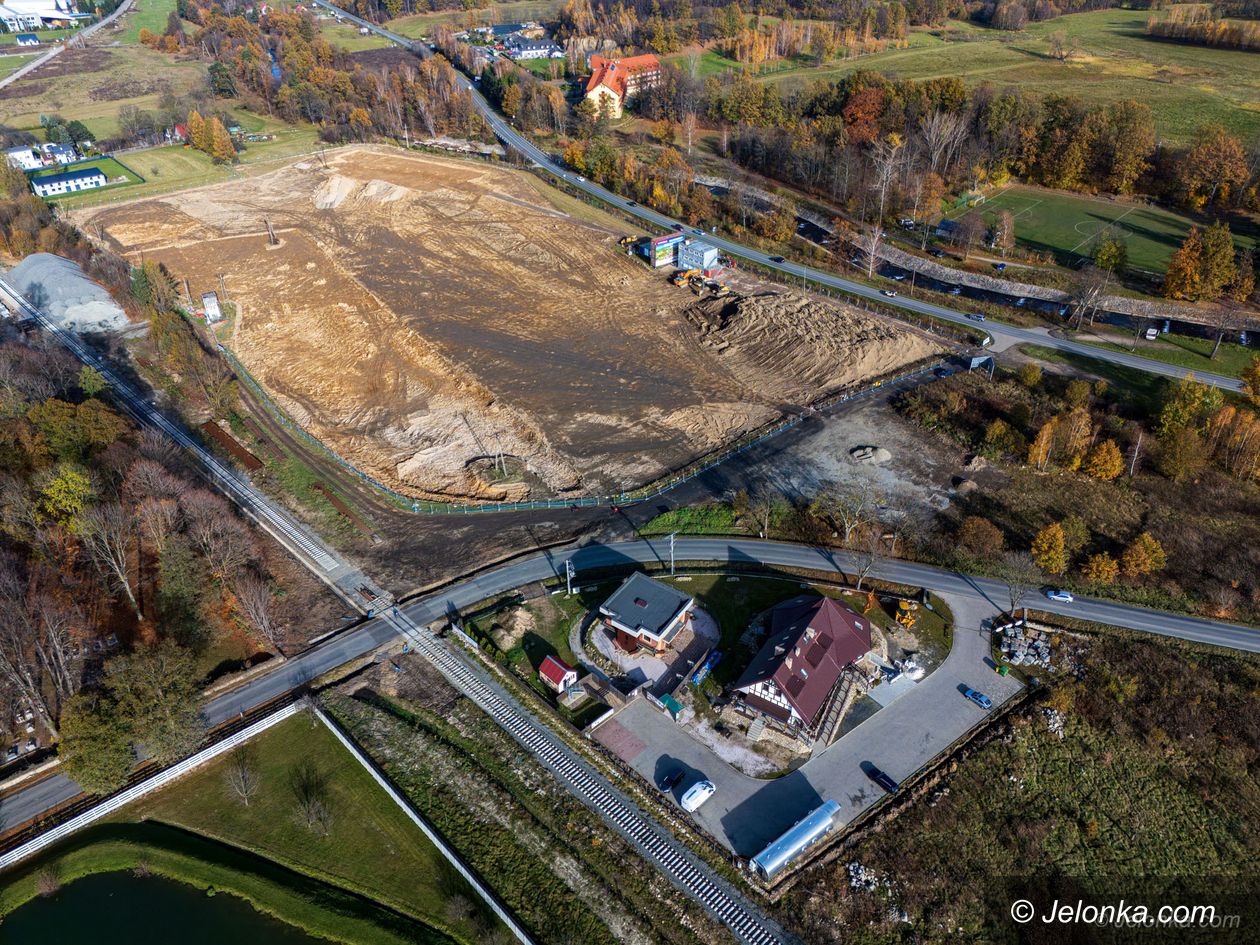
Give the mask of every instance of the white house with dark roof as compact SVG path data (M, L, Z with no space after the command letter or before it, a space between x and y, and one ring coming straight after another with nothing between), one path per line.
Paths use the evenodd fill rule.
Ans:
M30 183L36 195L44 198L107 186L107 177L99 168L89 167L33 178Z
M681 630L690 629L693 598L640 572L634 572L621 585L598 609L605 625L613 632L616 645L629 654L645 649L658 654L665 651Z

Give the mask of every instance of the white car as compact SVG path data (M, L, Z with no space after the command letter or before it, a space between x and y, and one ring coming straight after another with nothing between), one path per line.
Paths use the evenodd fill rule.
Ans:
M1070 604L1074 602L1074 596L1066 590L1060 589L1050 589L1045 592L1045 596L1052 601L1061 603Z
M897 296L897 292L894 290L886 289L881 291L881 294L885 296L890 298L894 298Z
M716 793L716 786L708 780L702 780L691 786L683 795L680 801L682 808L689 813L694 812Z

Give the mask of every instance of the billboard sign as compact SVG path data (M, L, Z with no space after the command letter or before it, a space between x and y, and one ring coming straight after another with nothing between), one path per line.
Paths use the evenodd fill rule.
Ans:
M684 243L685 237L684 233L679 232L652 239L650 246L650 262L655 269L664 266L674 264L678 247Z

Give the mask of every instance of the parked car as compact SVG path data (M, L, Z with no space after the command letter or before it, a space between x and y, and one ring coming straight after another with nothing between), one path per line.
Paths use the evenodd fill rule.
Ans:
M770 261L777 264L785 262L785 258L778 255L769 257Z
M988 710L992 708L992 701L988 696L976 690L969 688L965 688L963 692L964 696L983 709Z
M978 322L984 322L987 320L985 315L981 313L969 313L966 317L971 320Z
M994 269L999 272L1002 272L1006 269L1007 265L1005 262L998 262L993 264Z
M897 274L892 277L895 281L900 282L906 279L906 274Z
M673 226L673 230L681 232L685 230L685 226L680 223L675 223Z
M1045 595L1049 600L1060 603L1070 604L1074 602L1074 596L1066 590L1062 589L1049 589L1045 591Z
M1027 303L1027 298L1020 297L1015 302L1016 306L1021 307L1025 306Z
M896 290L886 289L882 290L881 294L887 297L892 298L898 297Z
M705 231L701 228L693 228L692 232L697 235L704 235Z
M933 249L929 250L929 255L935 258L944 258L946 254L943 250L937 249Z
M666 793L670 791L682 780L685 775L685 769L679 767L673 769L664 775L658 782L657 786L659 791Z
M694 812L716 793L716 786L708 780L703 780L691 786L683 795L680 802L683 809L689 813Z
M956 373L953 368L942 367L935 369L934 374L937 378L944 379L951 377Z
M872 765L866 772L869 778L889 793L894 793L899 789L899 784L879 768Z
M581 182L586 182L586 179L582 176L579 175L576 179Z
M962 292L961 286L954 286L950 288L949 293L952 296L960 296Z

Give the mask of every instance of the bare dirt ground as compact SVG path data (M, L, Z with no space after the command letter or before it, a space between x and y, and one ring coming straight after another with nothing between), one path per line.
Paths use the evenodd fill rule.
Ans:
M130 256L158 258L197 293L217 288L220 272L238 312L230 345L252 374L292 416L358 467L408 494L510 499L532 494L582 494L614 491L652 479L746 431L830 392L926 356L936 348L930 340L887 320L788 294L768 293L702 302L616 251L617 222L592 212L579 219L553 208L530 175L483 164L355 146L254 178L78 213L77 220ZM506 454L511 476L496 483L485 459ZM281 244L269 247L266 222L275 228Z

